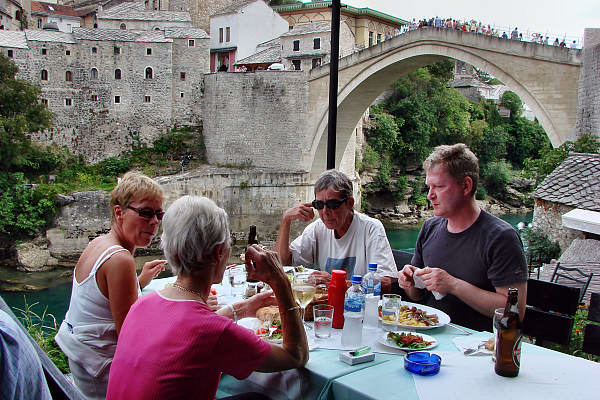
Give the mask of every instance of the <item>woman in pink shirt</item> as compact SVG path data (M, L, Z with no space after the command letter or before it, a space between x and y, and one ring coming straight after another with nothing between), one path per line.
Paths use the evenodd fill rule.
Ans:
M308 346L298 307L293 297L290 283L283 271L276 254L255 245L248 248L245 260L249 278L260 280L269 284L275 293L282 321L283 345L270 344L257 337L253 332L236 324L230 319L254 315L264 301L255 297L214 313L206 303L212 283L221 283L230 251L230 237L226 213L209 199L195 196L184 196L173 203L164 215L161 241L165 255L177 279L173 285L143 297L130 309L120 333L116 353L111 366L107 399L214 399L221 374L226 373L243 380L253 371L270 372L300 367L308 361Z

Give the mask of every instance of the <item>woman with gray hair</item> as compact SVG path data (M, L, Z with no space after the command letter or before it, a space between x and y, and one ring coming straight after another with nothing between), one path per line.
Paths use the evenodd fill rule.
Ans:
M212 283L220 283L231 251L227 214L212 201L204 197L184 196L173 203L164 215L163 224L162 244L167 260L177 278L173 285L143 297L131 309L124 323L111 369L107 399L144 399L149 398L172 399L214 399L221 374L226 373L243 380L253 371L268 372L284 370L303 366L308 359L308 347L297 304L293 297L291 286L274 252L267 251L257 245L250 246L244 254L248 277L266 282L273 288L281 315L283 334L283 345L270 344L262 340L251 331L236 324L227 317L242 317L255 315L257 309L266 303L265 295L257 296L213 313L206 303Z

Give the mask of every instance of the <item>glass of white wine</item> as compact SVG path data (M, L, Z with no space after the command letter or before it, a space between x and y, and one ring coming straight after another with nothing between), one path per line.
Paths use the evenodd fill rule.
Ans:
M315 295L316 287L316 281L312 274L308 273L301 273L293 276L292 281L292 286L294 297L302 309L302 320L306 329L311 329L313 328L304 321L305 313L306 306L312 301Z

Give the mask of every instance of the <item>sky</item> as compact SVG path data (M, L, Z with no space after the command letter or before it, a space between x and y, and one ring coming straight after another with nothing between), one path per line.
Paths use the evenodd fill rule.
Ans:
M442 18L448 17L462 20L467 19L474 19L486 24L507 29L517 27L520 32L536 32L553 37L560 36L578 40L583 37L584 27L600 28L600 0L577 0L573 2L566 0L543 0L539 1L525 0L425 0L417 1L387 0L342 0L342 3L361 8L366 7L379 11L407 20L436 17L436 15Z

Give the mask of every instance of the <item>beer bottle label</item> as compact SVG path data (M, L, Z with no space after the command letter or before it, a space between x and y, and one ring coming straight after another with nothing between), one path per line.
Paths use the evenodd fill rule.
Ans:
M520 359L521 351L522 335L519 335L517 339L514 343L512 351L512 358L513 362L517 368L520 368Z

